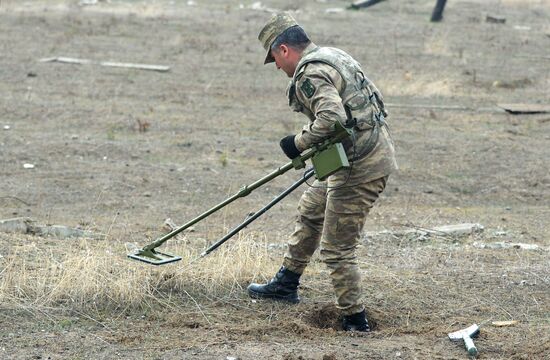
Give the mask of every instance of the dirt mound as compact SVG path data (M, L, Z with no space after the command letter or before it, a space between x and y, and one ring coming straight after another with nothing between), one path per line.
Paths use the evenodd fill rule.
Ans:
M303 321L310 326L317 328L323 329L327 329L342 330L342 316L339 311L334 304L327 304L323 305L317 305L312 309L305 314L303 318Z
M302 319L306 324L312 327L322 329L332 329L338 331L342 331L342 319L343 317L341 313L334 304L327 304L323 305L317 305L312 309L310 311L306 312ZM372 314L367 309L367 316L371 329L374 330L378 327L378 323L376 314Z

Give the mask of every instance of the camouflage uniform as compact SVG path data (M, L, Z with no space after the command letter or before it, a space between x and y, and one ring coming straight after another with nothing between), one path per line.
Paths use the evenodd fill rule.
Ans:
M320 255L330 270L330 274L336 295L338 307L347 315L362 311L360 279L356 256L356 250L367 215L380 194L384 190L388 175L397 168L393 145L386 125L382 124L377 129L379 133L377 139L372 138L374 116L382 110L375 100L352 114L346 111L342 97L346 84L355 83L356 79L344 79L338 70L326 62L315 59L317 52L323 51L351 61L351 57L340 50L327 48L320 48L312 44L305 49L300 63L288 89L289 103L293 110L302 112L311 120L295 138L295 146L302 151L330 136L335 122L346 123L351 114L356 119L355 132L355 146L347 144L348 159L356 158L361 149L368 146L369 138L374 147L369 153L352 162L351 169L343 169L332 175L324 182L316 181L305 191L300 200L298 208L299 214L295 230L288 243L289 247L284 260L284 266L297 273L302 273L315 250L321 245ZM371 94L379 91L369 82Z
M336 121L354 128L354 141L347 140L344 144L351 165L349 169L342 169L328 177L326 181L316 181L302 195L298 208L299 214L295 230L290 238L281 273L285 268L299 276L303 272L315 250L321 245L321 257L329 268L339 307L345 315L356 314L364 310L361 300L360 275L357 264L356 250L367 215L385 186L389 174L397 169L393 144L384 120L385 111L380 92L364 74L359 63L342 50L317 46L311 43L303 52L287 91L291 108L306 115L310 121L294 139L294 145L298 151L302 151L331 137ZM274 62L270 48L276 37L290 27L298 25L292 17L286 14L278 14L273 17L260 33L259 38L267 52L265 63ZM253 284L253 293L261 295L277 295L277 290L272 290L269 284L264 286ZM271 283L280 284L275 277ZM293 291L292 286L288 286L289 293ZM293 287L299 283L294 279Z

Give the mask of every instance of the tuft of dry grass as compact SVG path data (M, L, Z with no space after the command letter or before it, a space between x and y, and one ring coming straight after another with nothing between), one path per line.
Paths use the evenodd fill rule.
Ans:
M131 260L125 256L128 251L123 243L91 240L82 240L73 244L61 243L56 247L39 245L34 241L42 239L13 236L17 245L0 260L0 300L3 304L22 305L33 307L65 306L71 309L123 309L150 308L158 305L169 306L211 297L222 298L241 296L246 285L261 273L271 272L279 264L280 258L269 257L265 235L249 233L240 236L207 257L197 260L200 250L180 242L172 244L162 249L183 257L182 261L169 265L155 266Z

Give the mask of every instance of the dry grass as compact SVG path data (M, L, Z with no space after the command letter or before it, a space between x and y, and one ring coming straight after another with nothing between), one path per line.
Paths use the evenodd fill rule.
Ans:
M124 256L128 252L123 243L91 240L81 240L72 244L58 242L53 247L37 243L44 239L16 236L11 236L17 245L13 247L11 252L0 259L0 303L14 305L23 304L30 307L65 306L72 309L120 309L153 307L158 304L171 305L207 297L229 297L242 296L245 285L260 273L271 272L280 260L268 256L266 238L259 234L250 233L241 236L208 256L189 266L190 261L196 260L200 251L182 243L174 243L165 249L182 257L182 262L157 267L128 259Z

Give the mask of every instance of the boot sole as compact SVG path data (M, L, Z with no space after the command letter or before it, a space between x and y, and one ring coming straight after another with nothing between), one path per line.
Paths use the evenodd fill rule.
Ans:
M300 298L297 296L287 295L289 296L276 295L260 293L256 292L252 290L248 289L248 293L251 298L258 299L268 299L278 301L286 302L294 304L296 304L300 302Z

